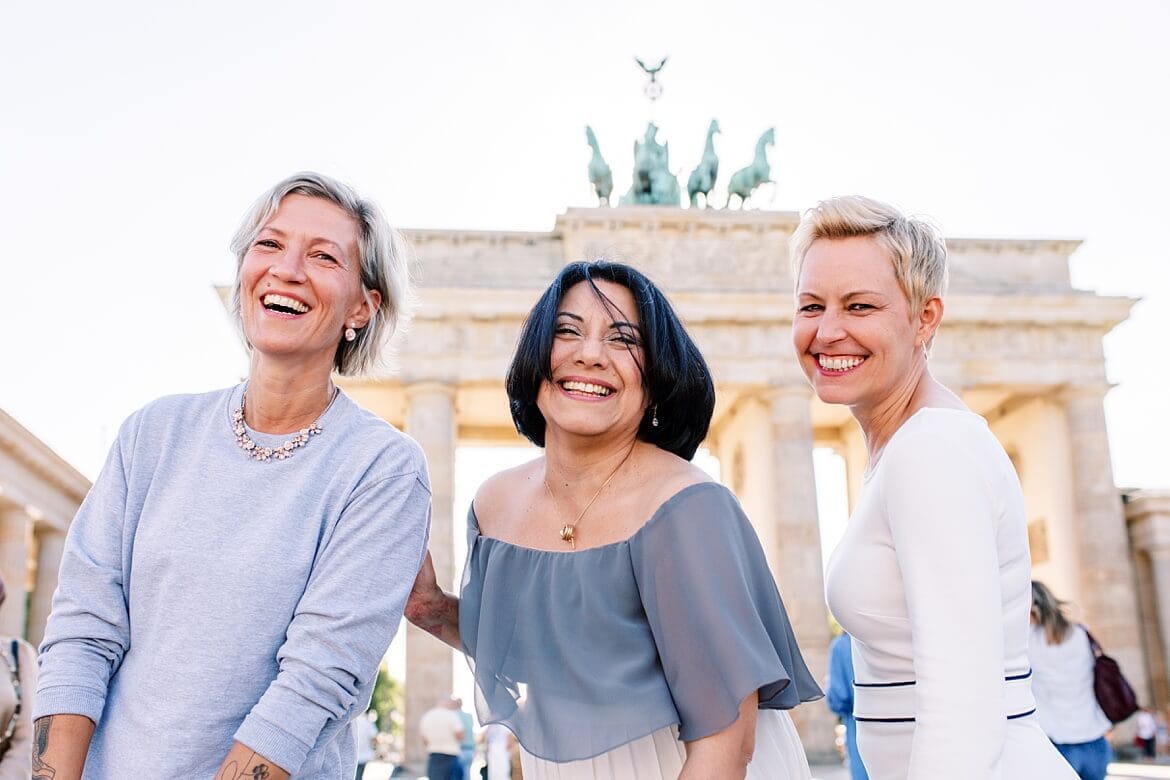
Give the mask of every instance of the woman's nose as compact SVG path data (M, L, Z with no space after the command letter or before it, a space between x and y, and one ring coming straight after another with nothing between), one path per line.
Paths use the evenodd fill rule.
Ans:
M578 360L589 365L600 365L604 360L604 351L603 342L600 337L586 336L579 341L578 356Z
M817 335L820 340L825 342L829 342L838 340L844 336L844 324L840 313L830 310L826 310L819 319L817 331Z
M270 273L283 281L298 282L305 280L305 253L295 246L287 246L275 256L269 269Z

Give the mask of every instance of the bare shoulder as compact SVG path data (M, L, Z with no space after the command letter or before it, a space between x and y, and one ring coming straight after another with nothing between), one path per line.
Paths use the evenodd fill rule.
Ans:
M485 480L479 487L473 500L473 507L481 532L494 536L502 519L515 517L517 508L529 502L534 486L540 486L543 472L541 465L543 458L536 459L496 473Z
M643 482L645 489L643 500L651 509L656 509L680 491L695 484L714 481L710 475L694 464L664 450L653 447L646 459L646 473Z

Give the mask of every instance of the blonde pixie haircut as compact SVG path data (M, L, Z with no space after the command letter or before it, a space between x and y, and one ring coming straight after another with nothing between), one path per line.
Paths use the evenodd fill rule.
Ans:
M947 252L944 240L937 228L922 219L906 216L892 206L870 198L854 195L829 199L806 211L791 240L794 281L798 280L805 257L812 244L819 239L843 239L862 236L872 237L889 255L898 282L910 305L912 316L916 315L930 298L943 296L947 285Z
M313 172L301 172L284 179L259 197L246 214L229 246L237 259L237 276L232 289L231 313L242 333L241 298L239 271L245 255L262 227L273 215L285 197L295 194L319 198L336 205L352 217L360 225L358 238L360 275L367 304L371 301L368 291L376 289L381 295L381 303L373 312L366 326L358 330L354 342L345 341L339 333L333 368L341 375L352 375L370 372L377 364L383 347L399 326L406 325L414 303L409 268L409 254L406 242L389 224L376 203L361 197L349 186L328 176Z

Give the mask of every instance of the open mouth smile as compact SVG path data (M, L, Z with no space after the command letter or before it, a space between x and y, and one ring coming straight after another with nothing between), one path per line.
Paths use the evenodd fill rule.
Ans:
M837 357L831 357L823 355L817 355L818 365L823 373L836 374L849 372L862 364L867 358L859 356Z
M299 300L283 295L272 293L268 293L261 297L261 303L266 310L287 315L299 315L307 313L311 307Z
M575 380L565 380L560 383L561 387L566 391L573 394L577 394L600 398L606 397L613 393L613 389L603 385Z

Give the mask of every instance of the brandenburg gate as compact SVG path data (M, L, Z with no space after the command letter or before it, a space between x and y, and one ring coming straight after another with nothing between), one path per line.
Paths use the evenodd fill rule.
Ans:
M635 264L667 291L711 365L719 398L706 447L720 462L722 479L738 494L763 543L802 648L815 676L824 680L830 632L824 597L813 457L814 447L830 447L845 461L850 503L856 498L864 465L864 443L846 408L824 406L811 395L792 352L789 333L793 309L788 240L798 222L798 213L639 207L571 209L556 219L552 232L408 231L417 255L420 307L410 329L396 337L393 377L343 382L355 400L402 428L422 445L429 462L434 504L431 550L440 580L454 589L463 562L452 559L455 535L465 533L464 507L453 508L455 447L521 445L510 418L502 382L522 321L543 288L567 261L605 257ZM1107 389L1101 337L1126 318L1133 301L1073 289L1067 268L1077 241L950 239L951 273L944 323L931 357L932 372L988 420L1017 466L1026 496L1035 576L1075 604L1139 692L1166 688L1165 663L1149 663L1158 680L1147 679L1146 652L1165 657L1158 630L1142 632L1124 508L1113 481L1102 401ZM407 629L407 759L423 757L415 726L422 713L452 688L453 652L410 625ZM1148 547L1167 551L1167 564L1135 567L1148 595L1170 587L1170 513L1145 502L1136 520L1150 527ZM833 752L833 717L821 702L798 708L793 715L811 758Z

